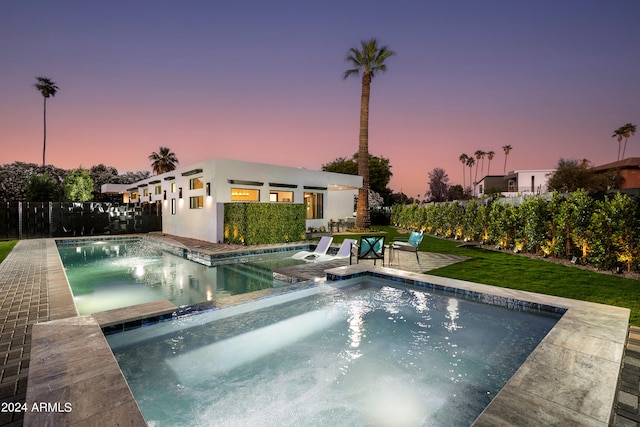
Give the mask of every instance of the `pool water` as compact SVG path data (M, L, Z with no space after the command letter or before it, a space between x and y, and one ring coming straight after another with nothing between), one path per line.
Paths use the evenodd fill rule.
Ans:
M248 256L233 260L228 264L215 267L208 267L163 251L156 246L138 239L118 242L96 241L80 246L59 246L58 248L79 313L86 314L166 299L179 306L195 304L218 299L226 296L239 294L281 285L283 284L273 279L272 269L304 263L290 258L291 254L286 252Z
M250 425L273 426L468 426L478 416L558 320L557 316L511 310L410 287L399 287L383 280L360 279L337 284L329 283L310 289L107 336L115 356L149 425L166 426L197 425L246 426Z

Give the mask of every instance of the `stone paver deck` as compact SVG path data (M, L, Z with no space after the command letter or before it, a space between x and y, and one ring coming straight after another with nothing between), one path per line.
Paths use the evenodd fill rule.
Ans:
M25 403L28 376L30 369L33 325L59 319L66 319L63 324L85 321L75 320L77 313L53 239L21 240L0 266L0 403ZM630 327L617 397L617 416L613 422L615 426L640 426L639 396L640 392L640 328ZM425 271L429 269L427 257L434 254L420 253L420 265L415 265L414 254L400 258L400 269L411 271ZM246 247L230 247L226 245L181 241L199 251L247 250ZM24 413L18 412L0 412L0 426L23 426ZM34 373L52 354L46 351L37 355L38 365L31 368ZM439 262L453 261L433 257L434 267ZM35 338L46 342L49 338L44 334ZM86 324L87 329L98 327ZM95 419L84 422L88 426Z
M37 323L78 316L53 239L21 240L0 266L0 400L4 403L25 403L31 352L31 336L33 325ZM0 426L21 426L24 415L22 411L0 411Z

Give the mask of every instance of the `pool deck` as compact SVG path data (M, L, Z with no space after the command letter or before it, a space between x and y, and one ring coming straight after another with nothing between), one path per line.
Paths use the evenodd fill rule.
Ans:
M3 403L27 403L29 411L0 412L0 426L60 425L64 424L85 425L108 424L117 420L120 425L146 425L102 333L101 326L171 311L173 307L163 302L153 306L137 307L127 313L118 311L91 316L78 316L53 239L21 240L0 266L0 398ZM561 306L571 306L568 312L493 401L475 425L530 425L533 419L539 424L640 426L640 328L632 327L627 330L624 309L527 293L448 279L432 278L444 283L522 298L526 297ZM370 269L397 274L404 277L431 278L415 273L460 261L420 252L420 264L416 263L414 254L401 254L400 271L363 264L349 268L347 259L338 262L344 265L305 264L311 276L331 266L336 273ZM199 251L247 250L246 246L232 248L227 245L204 244L196 242ZM554 363L544 362L543 355ZM547 399L548 393L557 395Z

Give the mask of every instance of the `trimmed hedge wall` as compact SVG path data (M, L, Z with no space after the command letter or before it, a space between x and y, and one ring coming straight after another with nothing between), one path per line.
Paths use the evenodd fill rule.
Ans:
M501 248L569 259L575 258L605 271L621 267L629 271L639 269L640 253L640 203L627 195L620 193L599 200L592 198L585 190L578 190L564 198L555 192L548 201L541 197L528 197L518 206L502 203L498 200L488 205L480 205L474 198L465 204L455 202L424 206L412 205L395 205L392 210L392 223L399 227L424 230L429 234L470 241L481 241Z
M306 213L304 204L266 203L226 203L224 207L224 239L226 243L253 245L282 243L290 241L297 241L306 239Z

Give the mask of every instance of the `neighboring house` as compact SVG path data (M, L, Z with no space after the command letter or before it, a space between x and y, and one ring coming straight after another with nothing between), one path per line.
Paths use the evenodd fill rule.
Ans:
M132 203L162 203L163 227L164 233L213 242L223 242L224 203L237 202L286 203L302 203L306 205L307 218L306 227L327 227L329 220L353 219L354 197L362 184L362 178L358 176L225 159L211 159L155 176L130 185L106 184L102 186L102 193L120 193Z
M507 191L507 182L504 178L504 175L494 175L492 176L486 176L481 179L477 184L475 188L476 193L477 197L481 197L485 195L490 194L502 193Z
M618 161L596 166L590 169L593 172L601 173L613 170L619 170L621 175L624 179L624 181L620 187L622 189L635 189L640 188L640 158L636 157L632 157Z
M495 193L494 189L499 189L504 197L531 194L541 194L547 192L547 183L549 175L555 171L555 169L543 169L541 170L520 170L512 171L503 176L486 176L474 186L474 194L481 197L489 193Z

